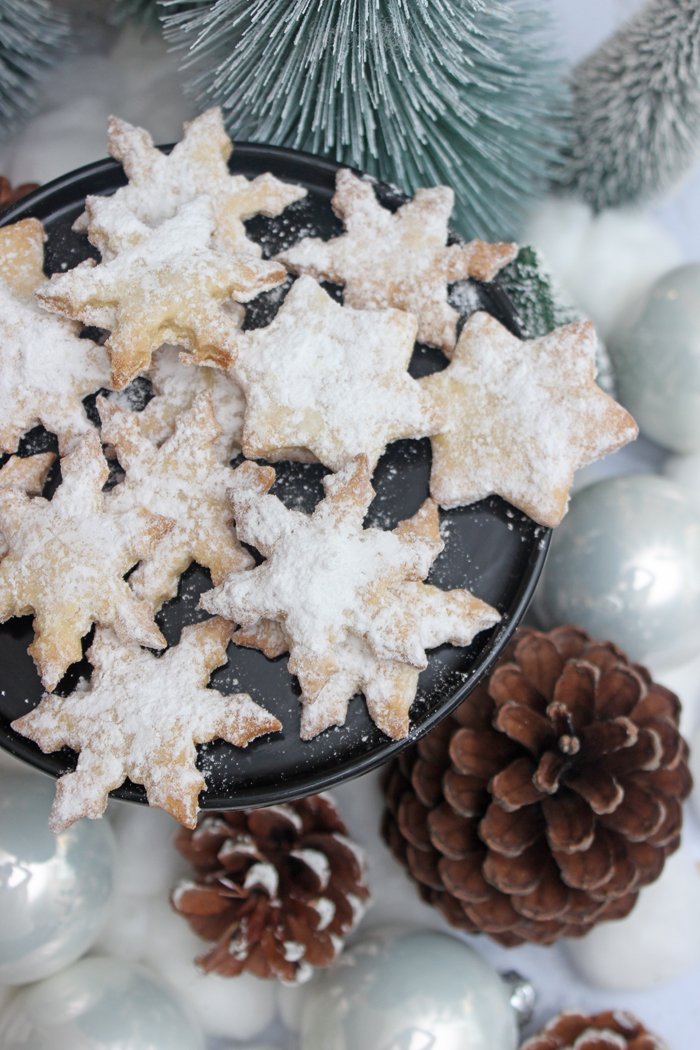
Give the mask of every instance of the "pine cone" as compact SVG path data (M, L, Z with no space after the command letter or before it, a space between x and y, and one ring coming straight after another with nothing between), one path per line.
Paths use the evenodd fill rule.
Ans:
M652 1034L633 1015L618 1011L608 1011L592 1016L586 1016L571 1012L563 1013L552 1021L537 1035L529 1039L521 1046L521 1050L669 1050L664 1042Z
M39 187L39 183L25 183L13 188L8 179L4 176L0 176L0 211L6 209L31 192Z
M358 848L346 838L347 830L328 796L318 796L264 809L205 814L194 831L181 830L175 844L196 869L196 881L181 881L170 898L175 909L187 918L196 934L217 944L196 960L205 971L234 977L245 970L259 977L277 977L286 982L301 982L311 975L312 967L330 964L342 948L343 940L360 919L368 893L364 877L364 861Z
M530 941L547 944L563 936L580 936L601 920L624 917L633 906L640 888L660 876L666 856L679 846L683 801L693 784L687 766L688 749L678 730L680 701L610 642L595 642L577 627L564 626L547 633L521 629L487 682L478 686L452 715L390 765L385 784L388 805L382 827L387 843L418 883L423 898L436 905L453 925L469 932L485 932L507 947Z

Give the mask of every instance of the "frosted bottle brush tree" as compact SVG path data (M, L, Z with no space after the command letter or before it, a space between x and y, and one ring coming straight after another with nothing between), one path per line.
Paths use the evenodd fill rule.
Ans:
M70 23L66 15L56 9L46 0L0 0L0 136L7 134L31 114L36 105L37 95L37 81L65 54L71 39Z
M289 146L327 155L399 184L406 191L437 183L451 184L457 192L457 225L465 234L498 237L517 234L522 213L546 184L561 140L558 125L565 98L557 64L552 61L546 12L533 0L213 0L194 0L178 11L170 0L158 4L167 39L177 47L200 105L221 104L233 137Z
M559 178L560 185L584 198L596 209L649 200L668 191L700 154L700 3L696 0L653 0L572 71L572 144Z

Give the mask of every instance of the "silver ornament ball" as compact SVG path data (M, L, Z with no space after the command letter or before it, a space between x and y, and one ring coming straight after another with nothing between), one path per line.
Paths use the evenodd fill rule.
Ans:
M107 821L81 821L56 836L49 830L48 822L54 791L54 782L38 774L11 774L0 777L0 984L16 985L38 980L57 972L83 955L95 941L107 916L113 890L114 840Z
M532 606L540 625L547 628L566 623L578 624L597 639L614 641L635 660L670 668L700 653L700 516L671 481L657 476L637 475L609 479L587 487L573 497L568 514L553 536L548 557Z
M0 1046L5 1050L203 1050L204 1039L196 1024L175 999L172 991L158 978L142 966L109 958L86 957L62 972L18 991L0 1019Z
M518 1042L517 1015L510 1002L511 987L467 945L456 938L429 930L369 934L345 951L335 966L319 975L306 991L302 1013L301 1050L514 1050Z
M669 449L678 452L700 451L700 264L689 264L670 271L654 285L647 299L614 334L609 344L619 398L635 417L642 432Z

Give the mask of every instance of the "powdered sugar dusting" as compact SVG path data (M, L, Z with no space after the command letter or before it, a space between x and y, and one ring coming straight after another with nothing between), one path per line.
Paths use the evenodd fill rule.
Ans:
M112 363L113 385L120 389L149 366L152 353L166 342L180 344L193 354L225 365L235 354L237 323L222 307L231 296L241 303L285 279L284 267L247 255L224 254L210 244L215 220L207 197L196 197L154 230L133 217L119 199L96 197L90 209L99 217L100 242L108 257L98 266L89 261L62 274L54 275L38 297L51 310L112 332L106 343Z
M223 584L202 596L200 605L256 632L260 621L274 621L282 627L290 652L289 669L298 676L302 687L302 736L308 737L344 720L349 698L362 688L372 717L389 735L400 736L408 732L408 709L415 695L418 668L426 666L425 645L450 640L467 645L476 632L496 623L499 613L465 591L442 592L419 582L442 547L436 508L428 502L412 519L391 532L361 527L372 495L366 460L360 457L342 471L325 479L326 496L311 516L285 507L278 498L264 493L271 480L268 469L245 464L236 471L231 496L241 536L260 547L268 560L253 570L229 575ZM404 588L413 586L408 601Z
M79 325L46 313L31 300L16 295L0 280L0 449L15 452L22 434L40 423L57 435L63 447L74 437L93 429L82 404L84 396L110 384L110 373L106 351L88 339L79 338Z
M188 408L199 393L209 393L212 399L213 410L221 432L214 445L223 461L229 461L240 450L242 423L245 401L242 391L231 373L213 368L195 368L180 361L180 348L166 346L155 352L148 376L155 395L144 408L142 427L144 435L157 444L162 443L173 431L178 416Z
M447 245L449 219L453 204L453 191L445 186L418 190L413 198L393 213L379 204L371 183L346 169L337 173L333 208L345 221L347 232L327 242L314 238L307 239L277 256L293 270L344 285L344 300L346 305L368 309L394 307L414 313L418 319L418 339L450 351L454 345L459 314L448 302L448 284L469 277L491 281L499 269L515 257L518 247L512 244L489 245L482 241Z
M52 826L59 830L83 816L98 816L105 808L108 792L121 784L127 776L146 787L150 804L162 807L188 826L195 826L198 794L206 784L196 765L196 744L219 737L241 747L258 735L279 728L279 723L245 694L224 696L206 686L211 670L225 662L228 632L222 621L211 620L184 628L180 643L159 658L136 646L124 647L110 630L97 630L89 655L94 671L88 690L63 698L45 694L38 708L12 724L15 729L49 751L67 745L82 754L77 771L60 778L52 815Z
M271 459L297 457L299 448L308 451L335 471L357 453L365 453L373 467L388 441L434 433L439 423L437 413L407 369L413 348L415 324L408 315L392 310L372 312L341 307L308 276L296 281L275 319L266 327L241 334L238 358L233 370L247 397L242 444L247 455Z
M152 138L144 129L135 127L116 117L109 120L108 145L110 154L123 163L130 183L116 191L115 196L121 205L141 221L155 227L170 218L195 197L203 195L209 199L216 221L216 243L225 250L241 250L254 255L260 255L260 246L247 239L242 221L258 213L275 216L290 204L306 195L306 190L299 186L282 182L268 173L251 181L241 175L230 175L227 164L232 145L225 131L221 109L212 108L185 125L183 140L174 147L170 154L164 154L154 146ZM90 229L90 208L75 224L78 229Z
M430 491L442 506L451 507L473 502L496 492L540 523L556 526L565 512L574 470L635 438L637 429L631 417L595 384L595 335L589 323L573 323L536 340L520 341L488 314L476 313L466 322L449 368L420 381L424 387L446 409L447 423L443 431L433 438L433 468Z
M116 510L141 507L170 519L174 524L149 560L137 570L130 581L135 593L151 602L154 609L176 594L179 577L193 560L209 568L216 583L232 571L249 567L253 559L240 547L233 526L233 514L227 498L227 489L233 478L233 471L218 462L212 446L219 433L210 395L202 392L196 396L188 410L179 417L174 433L158 448L142 434L142 414L128 413L103 398L97 402L103 423L103 439L114 447L126 472L126 480L111 492L108 505Z
M122 577L142 557L148 556L171 523L144 510L110 513L102 490L108 471L96 432L77 440L70 454L61 461L63 482L50 502L40 497L31 499L13 490L0 492L0 529L10 550L0 566L0 592L3 596L3 618L35 612L35 639L31 650L46 688L53 689L69 665L82 657L81 639L95 621L113 626L123 640L131 640L158 648L165 644L147 605L137 599Z

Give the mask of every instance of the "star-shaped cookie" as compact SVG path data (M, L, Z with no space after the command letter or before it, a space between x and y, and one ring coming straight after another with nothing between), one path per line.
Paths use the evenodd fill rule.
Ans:
M40 302L50 310L110 331L106 344L112 364L112 385L119 390L150 365L153 352L165 343L175 343L189 351L194 358L225 366L231 361L238 322L226 313L226 302L231 298L243 303L284 280L286 273L281 265L251 256L224 254L209 243L216 224L209 200L202 196L184 205L176 215L153 230L129 213L121 202L112 197L99 199L99 243L108 259L97 265L90 259L65 273L53 276L47 286L37 293Z
M112 490L106 502L110 510L124 512L130 509L142 508L172 520L174 524L149 557L131 575L130 584L135 594L149 602L154 611L177 593L179 577L194 560L210 570L213 582L217 583L230 573L250 567L254 560L238 543L233 526L233 513L226 494L235 472L220 463L212 445L220 434L209 393L201 393L196 396L190 408L179 417L173 434L159 447L144 436L141 422L143 414L126 411L105 398L99 398L97 404L102 423L102 439L114 448L121 465L126 471L126 479Z
M447 245L449 218L455 201L452 189L443 186L418 190L413 198L393 213L379 204L371 181L343 168L337 175L333 209L345 224L346 232L328 241L317 238L306 238L277 257L294 272L303 273L344 285L344 303L352 307L370 309L393 307L413 313L418 319L418 340L438 346L449 354L454 347L459 313L447 302L448 284L468 278L489 281L517 254L517 244L491 244L478 240Z
M363 690L370 714L381 729L395 739L408 734L408 712L415 695L419 671L427 665L425 650L445 642L467 646L478 632L494 625L500 618L496 610L464 590L441 591L422 582L442 546L436 504L428 499L415 515L390 532L363 528L363 520L373 495L367 459L360 455L338 473L324 478L325 497L310 516L287 508L268 491L275 479L274 469L246 462L237 469L230 491L240 539L257 547L266 560L255 569L231 574L222 584L201 596L200 605L242 626L237 640L279 653L282 645L290 650L289 670L298 676L302 691L302 737L308 739L329 726L344 723L349 698Z
M147 557L172 525L169 520L140 508L120 513L110 512L102 489L109 473L96 430L76 440L71 452L61 460L62 481L51 500L29 496L14 489L0 490L0 529L9 550L0 564L0 621L33 613L35 637L30 649L46 690L53 690L71 663L82 659L81 640L94 622L113 627L122 641L160 648L167 644L152 618L152 611L147 602L137 599L123 576L142 558Z
M501 496L542 525L557 526L566 512L573 475L578 468L625 445L638 435L633 417L595 384L596 335L590 322L578 322L559 327L545 337L521 341L486 312L472 314L463 329L449 367L420 381L423 387L447 413L446 426L432 438L433 457L430 490L433 497L443 508L472 503L494 493Z
M238 355L232 371L246 395L242 448L246 456L271 460L299 458L302 449L335 471L357 454L366 454L372 469L388 443L401 438L419 438L436 432L440 425L440 412L407 371L414 345L415 321L411 315L396 310L368 311L339 306L310 276L297 279L270 325L239 334Z
M48 473L56 458L55 453L49 452L24 457L12 456L0 467L0 490L16 490L25 493L29 496L41 495ZM0 559L7 553L7 546L3 537L0 532Z
M50 820L51 829L58 833L82 817L98 818L105 810L108 793L122 784L127 777L146 788L149 804L162 808L188 827L196 827L199 794L207 785L196 765L196 744L220 738L243 748L255 737L281 729L281 723L244 693L225 695L207 686L211 672L225 663L230 626L217 618L183 628L180 642L158 658L135 645L123 646L111 630L99 628L87 656L94 668L90 682L66 698L45 693L37 708L12 723L13 729L32 740L46 753L67 746L80 753L76 770L59 778Z
M44 229L38 220L27 219L0 229L0 452L15 452L23 434L40 424L58 436L60 446L65 451L73 437L94 430L85 412L83 398L99 389L110 385L110 372L106 351L89 339L79 338L80 325L42 310L34 300L34 291L48 284L43 273Z
M192 367L180 359L180 348L166 345L155 351L150 369L145 374L150 382L154 395L139 413L139 425L142 436L156 444L161 444L173 433L178 417L191 406L196 396L201 393L208 393L211 397L215 416L221 431L213 445L221 462L228 462L240 452L245 401L242 391L231 372L216 368ZM117 404L132 407L131 394L133 388L129 387L113 397Z
M129 181L128 185L117 190L114 196L141 220L151 226L156 226L176 214L182 205L201 195L207 196L212 204L215 220L214 243L223 251L240 251L260 256L261 246L248 239L243 222L255 215L277 216L290 204L306 195L304 187L280 181L268 172L250 180L243 176L230 174L227 163L234 148L225 130L221 109L212 107L185 125L183 138L167 156L154 146L152 137L146 130L111 115L108 122L108 153L122 164ZM76 230L89 230L89 219L86 211L75 224Z

